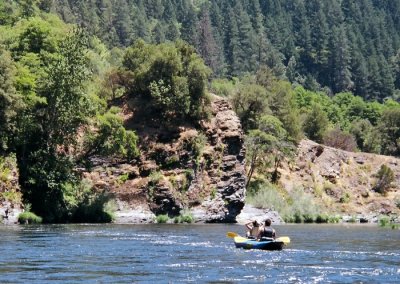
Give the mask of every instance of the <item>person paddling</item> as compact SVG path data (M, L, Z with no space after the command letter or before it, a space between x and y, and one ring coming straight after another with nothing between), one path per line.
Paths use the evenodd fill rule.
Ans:
M275 239L276 235L275 228L274 230L271 226L271 221L270 219L266 219L264 223L264 225L260 230L258 236L257 234L257 239L261 241L270 241Z
M245 225L247 230L246 235L247 238L251 238L256 239L259 234L260 230L260 228L259 223L255 220L246 224Z

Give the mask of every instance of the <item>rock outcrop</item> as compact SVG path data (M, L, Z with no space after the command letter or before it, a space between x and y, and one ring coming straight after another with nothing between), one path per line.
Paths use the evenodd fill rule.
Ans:
M380 214L391 215L400 215L400 159L392 157L365 153L359 153L349 152L329 147L315 143L309 140L302 140L298 148L297 155L294 161L280 170L280 183L289 192L295 188L302 187L305 191L314 195L316 200L328 211L341 213L355 217L360 220L376 220ZM388 166L393 172L395 177L388 192L384 195L373 190L377 180L376 175L382 165Z
M19 174L14 157L0 157L0 223L8 224L12 224L17 223L18 219L18 215L23 211L21 199L22 197L19 186L18 179Z
M96 189L108 192L116 201L116 222L123 223L152 223L157 215L166 214L172 218L181 214L191 214L196 222L215 223L219 222L230 223L236 222L236 217L241 211L244 205L245 193L245 157L244 138L239 119L226 100L218 97L213 97L211 118L200 122L199 126L187 125L176 128L160 127L148 123L145 127L139 123L132 123L134 114L129 111L125 113L128 127L136 131L140 139L141 156L131 163L118 163L100 158L92 159L93 166L90 172L83 172L84 178L90 180Z

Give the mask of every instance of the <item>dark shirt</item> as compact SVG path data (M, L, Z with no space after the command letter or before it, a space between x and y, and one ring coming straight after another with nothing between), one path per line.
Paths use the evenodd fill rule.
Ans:
M275 230L271 227L264 227L262 231L261 230L260 238L264 238L271 239L275 238Z

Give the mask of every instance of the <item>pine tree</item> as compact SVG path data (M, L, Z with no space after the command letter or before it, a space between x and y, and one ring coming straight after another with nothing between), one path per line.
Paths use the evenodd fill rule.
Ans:
M198 24L197 33L198 38L197 39L197 44L196 44L198 52L202 57L207 65L217 74L220 67L220 63L219 59L218 48L214 38L213 31L211 24L211 21L207 5L203 5L200 17Z
M114 22L114 26L119 39L119 41L123 46L127 46L132 43L133 37L133 33L132 26L133 26L129 12L129 8L127 2L124 0L120 0L117 6L116 7L116 16Z
M331 62L332 74L332 88L335 93L352 90L354 84L351 77L350 64L350 57L349 48L347 40L347 37L344 26L333 29L332 34L331 50L332 50Z
M239 59L239 54L240 50L239 33L236 20L236 17L232 9L229 10L228 18L226 22L226 30L224 43L225 49L225 57L227 61L228 65L228 73L233 76L238 76L241 72L241 67Z
M238 1L234 8L237 13L237 25L238 29L239 49L238 56L237 60L241 67L240 69L240 73L244 72L248 72L255 71L257 67L256 61L256 57L255 38L255 34L251 24L250 18L246 11L243 8L239 1Z

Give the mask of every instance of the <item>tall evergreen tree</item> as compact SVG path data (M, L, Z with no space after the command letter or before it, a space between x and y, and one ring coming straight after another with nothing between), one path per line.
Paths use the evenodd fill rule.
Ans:
M198 24L197 33L197 44L196 44L198 52L202 57L207 65L215 72L213 73L219 73L218 70L221 65L220 65L218 49L216 42L214 38L213 31L211 24L211 21L208 8L208 5L203 5L202 10Z
M345 27L343 26L333 28L332 34L331 45L332 54L331 58L332 78L332 88L335 93L352 90L354 84L351 77L350 64L351 59L347 40L347 36L345 31Z

